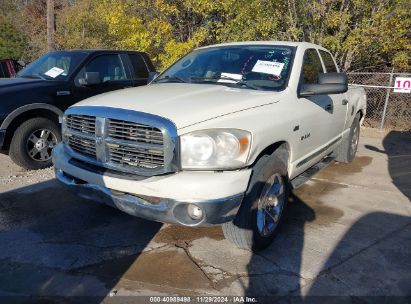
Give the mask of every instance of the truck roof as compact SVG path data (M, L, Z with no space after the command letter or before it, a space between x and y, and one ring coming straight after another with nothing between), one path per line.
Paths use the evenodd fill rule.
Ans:
M101 54L108 53L131 53L142 54L146 54L145 52L128 50L116 50L98 49L72 49L68 50L57 50L53 52L60 52L58 51L65 52L73 52L92 53L103 53Z
M307 42L302 42L282 41L246 41L242 42L233 42L217 44L201 47L197 49L226 46L257 45L276 45L289 46L296 47L300 46L306 48L314 48L326 50L325 48L319 45Z

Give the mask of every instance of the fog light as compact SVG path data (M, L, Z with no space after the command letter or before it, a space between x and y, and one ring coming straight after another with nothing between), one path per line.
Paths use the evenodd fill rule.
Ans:
M188 204L187 209L188 215L194 220L198 220L202 218L203 216L203 212L201 208L193 204Z

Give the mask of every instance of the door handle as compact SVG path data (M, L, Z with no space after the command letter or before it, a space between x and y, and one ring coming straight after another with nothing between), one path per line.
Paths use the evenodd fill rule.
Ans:
M325 110L327 111L331 111L332 109L332 104L329 104L325 106Z
M348 100L347 99L343 99L342 101L342 105L347 105L348 104Z

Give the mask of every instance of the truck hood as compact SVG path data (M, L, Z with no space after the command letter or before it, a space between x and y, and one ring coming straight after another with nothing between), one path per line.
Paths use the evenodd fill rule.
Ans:
M16 86L27 85L35 84L36 83L43 82L43 80L39 79L20 78L8 78L4 79L0 79L0 89L5 88Z
M95 96L76 104L75 106L100 106L132 110L161 116L169 119L174 122L178 129L190 126L207 120L252 108L263 106L278 102L281 92L262 91L224 86L225 85L209 84L167 83L162 84L153 84L141 87L120 90Z

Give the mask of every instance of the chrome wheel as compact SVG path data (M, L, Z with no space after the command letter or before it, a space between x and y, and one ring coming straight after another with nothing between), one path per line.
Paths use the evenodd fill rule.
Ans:
M277 227L279 223L280 219L285 203L285 187L283 178L278 174L273 174L267 181L263 188L261 197L258 202L257 217L257 227L259 232L261 236L267 237L273 234Z
M357 150L358 145L359 141L359 127L360 126L356 125L353 131L353 135L351 141L351 150L354 155Z
M31 159L38 161L46 161L50 160L51 156L51 152L54 147L57 143L57 138L55 134L51 131L47 129L40 129L31 133L27 140L26 145L27 152Z

